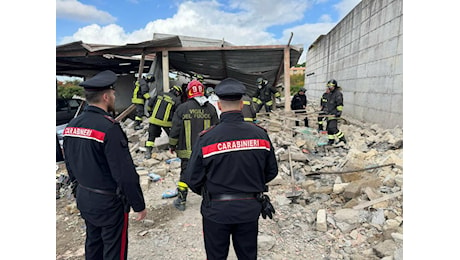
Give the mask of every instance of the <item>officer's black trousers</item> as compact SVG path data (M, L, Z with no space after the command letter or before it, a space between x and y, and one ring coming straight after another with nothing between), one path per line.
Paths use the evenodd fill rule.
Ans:
M84 214L83 217L85 219L86 229L85 256L85 260L119 259L127 259L128 241L128 213L123 213L122 207L121 210L115 214L104 214L92 215Z
M257 260L257 246L258 224L258 220L252 222L235 224L219 224L203 217L203 228L205 247L207 256L207 260L223 260L227 259L230 242L230 236L232 237L232 241L235 252L238 259L253 260Z

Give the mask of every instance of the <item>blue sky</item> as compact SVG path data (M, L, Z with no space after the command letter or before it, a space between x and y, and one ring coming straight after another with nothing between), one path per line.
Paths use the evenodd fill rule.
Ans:
M219 39L223 39L237 45L287 44L292 31L294 33L291 44L303 44L305 49L321 34L326 34L347 14L358 4L360 0L236 0L209 0L193 1L173 0L169 1L151 0L56 0L56 45L58 45L80 40L87 43L108 44L121 44L142 42L152 39L153 33L163 33ZM300 62L304 59L305 52L301 57Z

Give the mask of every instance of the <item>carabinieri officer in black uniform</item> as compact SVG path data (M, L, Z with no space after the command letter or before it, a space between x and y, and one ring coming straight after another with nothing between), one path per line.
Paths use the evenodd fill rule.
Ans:
M194 147L185 175L186 182L192 191L202 196L201 213L203 217L203 228L205 247L208 260L221 259L227 259L231 235L233 239L233 245L238 259L257 259L257 246L258 220L263 206L257 198L262 192L267 191L266 184L277 176L278 168L273 146L267 132L262 128L251 122L245 122L241 110L243 106L242 97L245 92L245 86L240 82L229 77L217 85L215 91L219 98L218 105L222 112L219 124L201 132L199 137Z
M114 111L115 93L113 86L117 78L116 74L110 70L106 70L81 83L85 90L86 101L90 104L83 113L71 120L65 129L63 146L65 155L65 160L70 179L77 184L76 197L77 206L86 225L85 259L126 259L128 246L128 215L131 206L138 213L136 220L145 219L146 213L144 198L139 182L139 177L136 171L128 147L128 140L119 123L110 116L108 112Z

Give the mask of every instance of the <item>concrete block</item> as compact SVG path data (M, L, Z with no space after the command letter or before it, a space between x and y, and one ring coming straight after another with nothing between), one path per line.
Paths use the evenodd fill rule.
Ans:
M321 209L317 211L316 225L316 229L319 231L321 231L326 232L327 230L326 210L325 209Z
M148 177L149 176L140 176L139 180L140 182L141 189L144 191L148 190L150 186L150 181Z
M343 196L348 199L354 198L358 197L361 193L362 189L366 187L377 188L381 186L382 184L380 179L376 177L372 176L367 176L369 177L363 178L363 179L351 182L345 189L343 193Z
M345 188L350 184L348 183L337 183L339 184L334 184L333 189L333 193L335 194L339 194L343 192L344 192Z

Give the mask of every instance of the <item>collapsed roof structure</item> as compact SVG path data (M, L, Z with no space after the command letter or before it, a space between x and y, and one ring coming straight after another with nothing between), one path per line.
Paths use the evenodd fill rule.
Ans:
M154 73L161 81L163 89L169 89L169 72L181 73L190 75L201 74L207 82L218 82L228 77L232 77L239 80L245 84L249 95L253 95L256 90L255 82L258 77L265 77L271 86L286 85L285 93L289 93L290 86L289 77L284 77L284 82L280 82L285 71L289 71L290 67L296 65L303 51L303 45L290 45L290 39L287 45L236 46L223 40L217 40L202 38L155 33L152 40L133 44L119 45L90 44L79 41L57 46L56 51L56 76L71 76L90 77L103 70L109 69L120 75L137 74L139 78L142 73Z

